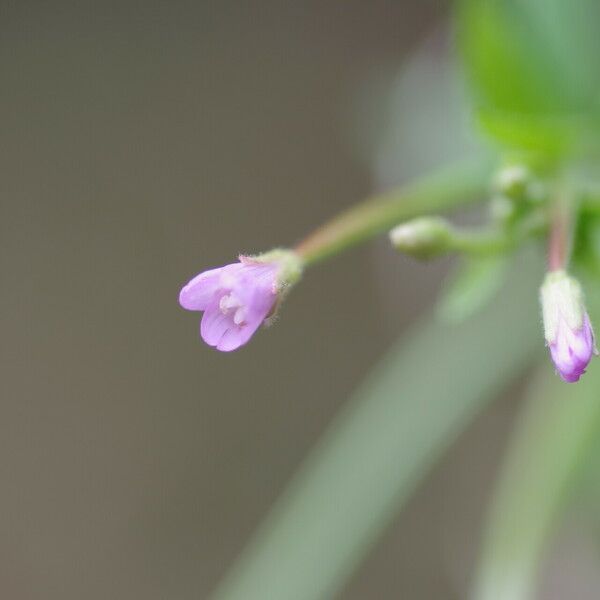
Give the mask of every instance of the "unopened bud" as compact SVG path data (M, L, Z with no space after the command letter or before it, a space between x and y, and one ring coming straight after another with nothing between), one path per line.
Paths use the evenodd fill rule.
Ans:
M389 234L392 244L399 250L417 258L425 259L440 255L448 250L452 236L451 225L444 219L440 217L421 217L395 227Z
M498 192L512 199L520 199L525 195L528 186L531 180L531 174L528 168L523 165L516 164L504 167L496 175L495 182L495 186Z
M543 182L524 165L520 164L513 164L500 169L495 176L494 187L496 193L507 198L515 202L521 202L526 201L534 204L543 201L546 196L546 188Z
M540 296L546 341L553 361L559 375L565 382L576 382L584 372L593 354L598 353L595 347L593 331L589 317L585 309L581 287L577 280L571 277L563 270L549 272L540 290Z

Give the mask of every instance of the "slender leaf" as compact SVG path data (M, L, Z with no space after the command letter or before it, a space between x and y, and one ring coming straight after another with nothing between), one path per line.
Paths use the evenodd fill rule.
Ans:
M431 467L482 406L494 396L501 387L525 369L542 338L538 321L536 280L531 262L522 261L520 272L513 277L497 302L472 320L459 326L442 325L427 317L392 349L337 417L302 467L214 596L217 600L323 600L331 598L337 593Z
M449 322L460 322L470 317L485 306L499 291L505 282L511 257L504 255L493 255L488 256L468 258L462 263L458 267L447 282L437 305L437 315L442 319Z
M575 385L564 384L546 366L532 387L529 401L514 433L504 468L496 491L473 594L474 600L528 600L535 597L536 575L553 530L579 478L580 469L586 463L588 452L598 447L594 445L600 429L600 365L592 365L586 375Z

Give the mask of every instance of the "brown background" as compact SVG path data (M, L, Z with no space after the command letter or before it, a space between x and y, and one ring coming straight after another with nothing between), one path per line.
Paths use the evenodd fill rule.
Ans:
M310 272L286 304L279 323L237 354L221 355L199 342L196 316L177 307L178 287L199 270L231 261L239 251L252 252L294 242L322 220L366 195L374 187L369 170L351 149L347 132L353 94L371 74L396 66L447 8L447 2L192 2L2 3L0 26L2 123L0 195L2 398L0 410L0 597L19 599L205 598L344 399L399 332L429 302L441 273L440 265L424 268L391 256L384 243L359 250ZM346 599L457 599L464 594L483 499L510 416L510 401L494 406L449 454L341 596ZM374 262L386 255L389 262L388 283L382 283Z

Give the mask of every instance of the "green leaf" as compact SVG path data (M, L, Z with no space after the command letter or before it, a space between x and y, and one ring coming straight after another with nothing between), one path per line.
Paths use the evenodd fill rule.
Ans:
M476 121L487 134L509 146L530 153L540 153L549 158L554 158L569 154L584 153L598 143L595 137L598 133L598 125L589 118L551 115L552 116L515 113L481 108L477 114Z
M593 281L598 281L600 278L600 215L593 210L582 210L579 215L574 240L572 256L572 262L577 269L581 270L583 275L588 277Z
M444 49L446 42L442 35L436 34L428 37L406 58L398 72L389 75L384 90L382 84L377 88L372 85L365 86L357 103L354 128L362 128L361 139L370 141L362 144L369 150L368 161L378 185L384 189L397 184L407 178L430 171L462 157L481 156L490 149L485 147L473 127L469 102L453 48Z
M487 304L499 291L505 282L510 261L509 257L505 255L491 255L480 257L466 258L458 267L446 283L437 304L436 313L444 321L458 323L470 317Z
M326 600L338 592L432 466L475 415L502 387L526 368L534 351L543 344L538 319L536 275L531 261L523 260L498 302L477 317L459 326L442 325L429 318L418 325L393 348L375 369L334 421L303 465L213 597L220 600Z
M526 600L534 598L537 571L558 520L579 480L580 472L600 430L600 404L598 393L600 382L600 365L591 364L589 370L576 385L565 384L546 366L531 389L529 400L514 432L504 466L494 496L473 594L473 600Z
M594 0L461 0L458 12L458 38L478 108L478 122L486 132L500 142L519 149L550 155L557 155L582 151L588 148L591 139L597 137L600 93L600 70L597 58L600 51L600 5Z
M460 22L460 39L466 62L481 104L499 110L518 113L537 113L562 109L565 103L561 90L554 85L559 75L545 62L544 51L537 40L524 10L511 1L501 0L466 0L461 3ZM547 96L545 90L551 92Z
M545 59L548 64L548 69L558 74L561 80L555 79L556 83L563 83L570 88L567 93L571 101L569 107L576 112L598 111L600 107L598 94L600 90L600 68L597 58L600 51L600 37L597 32L600 22L600 6L597 0L536 0L516 0L522 15L529 19L531 26L535 28L536 35L535 42L546 51Z

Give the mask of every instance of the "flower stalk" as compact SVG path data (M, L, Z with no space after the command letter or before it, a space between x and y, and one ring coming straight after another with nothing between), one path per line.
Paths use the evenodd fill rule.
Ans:
M562 189L558 194L557 200L552 208L551 225L548 249L548 267L550 271L555 271L565 269L567 265L569 257L571 245L572 219L571 215L572 209L570 196Z
M180 305L187 310L203 312L200 330L201 336L207 344L225 352L235 350L247 343L262 324L268 324L290 288L297 282L306 266L320 261L391 228L402 220L432 211L442 211L476 199L486 190L490 169L486 162L478 161L447 169L405 188L375 197L347 211L318 230L295 249L278 249L255 256L240 256L239 262L201 272L183 287L179 297Z
M547 217L542 211L535 211L523 219L510 230L496 226L486 226L478 228L460 228L439 216L421 217L396 226L390 233L391 242L398 250L418 258L427 259L453 252L476 256L486 256L510 252L525 240L544 232L547 228Z
M555 203L551 208L552 212L548 252L548 273L540 291L540 295L545 337L551 358L558 374L567 383L577 382L587 367L593 355L597 353L592 325L584 304L583 291L578 281L567 273L568 260L571 246L573 199L564 187L558 191Z
M306 265L312 265L387 231L402 221L424 214L442 212L481 199L488 188L492 166L487 161L481 160L465 162L446 168L406 186L373 197L347 210L318 229L295 248L296 253L301 257Z

